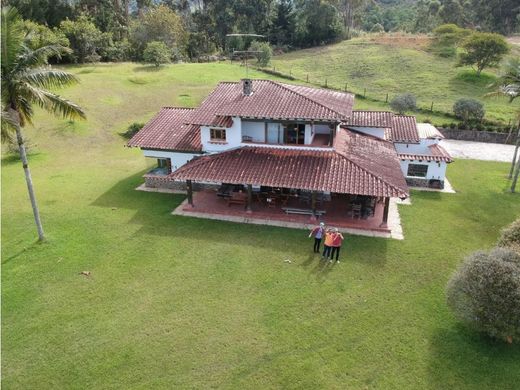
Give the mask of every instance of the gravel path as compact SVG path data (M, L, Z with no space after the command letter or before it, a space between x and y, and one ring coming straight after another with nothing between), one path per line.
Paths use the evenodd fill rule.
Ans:
M440 145L441 145L455 158L459 158L483 160L508 162L512 161L515 145L509 145L477 142L446 139L441 141Z

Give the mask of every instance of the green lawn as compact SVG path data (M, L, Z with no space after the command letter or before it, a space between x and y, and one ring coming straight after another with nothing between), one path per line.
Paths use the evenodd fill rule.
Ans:
M479 79L470 68L455 68L455 59L442 58L429 53L424 38L413 36L386 35L359 38L332 45L291 52L274 58L273 64L278 70L305 80L309 77L309 81L324 84L326 79L329 86L344 88L347 82L349 89L362 95L366 89L366 96L384 101L388 92L390 101L398 93L410 92L416 95L420 107L430 109L433 100L434 109L451 113L453 104L458 99L463 97L476 98L484 103L487 113L485 118L506 122L513 118L519 103L509 104L506 98L484 98L485 94L491 90L486 87L495 79L494 69L487 69ZM426 114L436 125L454 121L440 116ZM520 51L516 48L513 53L520 56Z
M307 232L171 216L170 211L183 200L181 196L134 191L148 165L138 150L127 149L118 134L131 121L147 119L162 105L197 104L220 79L238 79L244 70L230 65L173 65L151 73L134 64L71 68L84 83L62 93L86 106L89 122L70 124L38 113L35 127L27 130L35 149L30 159L48 242L35 244L36 235L20 162L4 157L2 164L2 383L6 389L61 388L228 388L475 389L514 389L520 381L520 347L490 342L457 324L445 305L444 287L449 276L464 255L476 249L492 247L500 228L520 215L520 196L507 193L507 164L461 160L450 165L448 175L458 194L413 192L413 205L400 207L406 240L402 241L347 236L341 265L324 268L313 254ZM91 270L91 278L79 274Z

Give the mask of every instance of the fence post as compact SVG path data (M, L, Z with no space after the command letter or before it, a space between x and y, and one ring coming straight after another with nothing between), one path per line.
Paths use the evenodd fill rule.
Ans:
M431 107L430 111L433 112L434 103L432 100Z
M327 89L328 85L328 82L326 77L325 82L325 86Z
M363 95L365 99L366 97L366 88L364 88L364 95Z
M307 73L306 80L307 84L309 81L309 76Z
M292 69L290 69L289 75L292 77Z
M388 93L386 93L386 96L385 103L388 103Z
M345 92L349 91L348 90L348 83L345 83Z

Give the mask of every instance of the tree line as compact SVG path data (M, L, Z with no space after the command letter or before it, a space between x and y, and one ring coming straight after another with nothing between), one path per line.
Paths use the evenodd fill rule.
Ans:
M59 59L65 62L77 62L145 60L147 45L153 44L149 51L166 50L171 60L197 61L215 54L227 55L233 50L243 50L251 45L253 38L227 37L233 33L253 33L263 35L261 41L270 43L275 49L283 51L326 44L353 37L365 31L388 31L429 32L442 23L452 23L474 29L508 34L520 29L520 8L515 5L516 0L328 0L5 0L2 4L14 6L24 19L28 31L34 31L35 44L57 44L70 47L74 52ZM163 42L164 47L160 46L155 42Z

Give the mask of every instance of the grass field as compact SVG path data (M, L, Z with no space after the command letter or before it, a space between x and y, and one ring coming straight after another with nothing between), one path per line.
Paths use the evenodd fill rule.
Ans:
M488 85L495 80L495 69L486 69L479 79L469 67L455 68L455 59L443 58L434 55L427 50L428 46L426 37L387 34L359 38L332 45L291 52L274 58L273 64L278 70L305 80L309 76L309 81L324 84L326 79L329 86L343 89L347 82L349 89L362 95L366 87L366 96L384 101L388 92L390 101L398 93L410 92L417 96L418 105L423 108L430 109L433 100L434 109L451 113L453 104L458 99L463 97L476 98L483 103L487 112L486 118L507 123L512 118L520 103L509 104L506 98L483 98L489 90ZM432 121L437 124L454 120L431 115ZM520 55L520 49L513 48L514 55Z
M74 124L37 114L35 128L26 129L34 148L30 160L48 241L38 245L20 162L6 156L2 161L2 382L6 389L169 388L224 388L479 389L515 389L520 381L520 347L491 342L457 324L445 305L444 289L447 279L466 253L493 245L500 229L520 214L520 195L507 193L507 164L458 160L450 166L448 175L458 194L412 193L413 206L400 206L406 240L402 241L347 236L341 265L325 268L312 254L311 243L304 231L209 221L170 215L171 210L182 201L182 196L134 191L148 165L139 151L123 148L124 141L117 135L128 123L149 118L161 105L196 105L220 79L238 79L244 70L230 65L173 65L152 73L134 64L70 68L81 77L83 85L65 90L62 94L83 104L90 120ZM80 275L80 271L91 271L91 278Z

